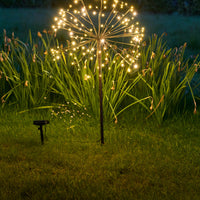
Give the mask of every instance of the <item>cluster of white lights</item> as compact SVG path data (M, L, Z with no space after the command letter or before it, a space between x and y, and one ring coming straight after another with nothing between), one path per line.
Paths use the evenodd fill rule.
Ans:
M128 5L128 3L122 2L118 0L113 0L112 6L108 6L107 0L99 0L94 2L99 2L99 5L86 5L84 0L75 0L73 5L70 4L68 10L61 9L58 17L55 17L56 24L51 27L56 31L59 29L63 29L69 32L70 44L64 49L71 52L79 50L83 57L87 57L86 60L92 60L96 58L99 53L104 54L110 49L117 53L120 57L122 67L127 67L127 71L130 72L138 67L138 63L137 65L136 62L140 55L139 50L140 44L144 36L144 28L139 28L139 23L134 21L137 14L133 6ZM109 70L109 60L107 54L102 61L102 67L108 66ZM59 53L59 49L55 50L51 50L56 59L60 59ZM127 54L123 53L124 49L130 49ZM85 80L89 79L89 76L85 75ZM97 47L98 42L100 45L100 51ZM72 63L77 65L77 59ZM77 58L75 54L73 55Z

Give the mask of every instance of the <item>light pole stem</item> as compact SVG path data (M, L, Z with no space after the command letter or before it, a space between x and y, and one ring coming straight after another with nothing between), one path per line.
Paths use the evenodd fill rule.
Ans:
M103 119L103 98L102 83L102 62L101 58L102 60L101 56L102 58L101 47L100 40L98 40L97 43L97 58L98 62L99 78L99 92L100 108L100 128L101 140L101 144L104 144L104 134Z

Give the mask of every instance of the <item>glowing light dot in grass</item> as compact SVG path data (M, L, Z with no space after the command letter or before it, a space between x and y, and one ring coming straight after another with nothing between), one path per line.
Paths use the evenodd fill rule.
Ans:
M134 67L136 69L138 69L138 64L135 64Z
M84 80L88 81L87 80L91 78L91 76L86 74L85 73Z

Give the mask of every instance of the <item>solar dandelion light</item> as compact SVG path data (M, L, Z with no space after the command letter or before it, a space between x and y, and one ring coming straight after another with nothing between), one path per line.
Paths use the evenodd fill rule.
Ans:
M136 61L140 55L139 51L140 43L143 37L144 28L139 28L139 23L134 20L137 14L135 11L133 6L129 6L128 3L117 1L119 0L113 0L112 6L105 0L97 0L93 1L98 5L88 5L82 0L74 0L74 3L69 5L67 10L60 9L58 17L55 17L55 25L52 26L55 32L61 29L66 30L68 33L71 41L65 49L67 53L70 49L75 52L81 50L82 57L81 60L91 60L95 59L96 65L95 65L98 72L99 90L100 112L101 141L102 144L104 144L103 115L103 94L102 89L103 85L102 76L102 69L105 65L103 59L105 54L110 50L117 54L121 63L121 67L127 67L127 72L130 72L138 67ZM52 50L54 56L59 50ZM124 53L124 49L129 49L128 53ZM90 77L86 74L86 80ZM56 59L60 59L58 55Z

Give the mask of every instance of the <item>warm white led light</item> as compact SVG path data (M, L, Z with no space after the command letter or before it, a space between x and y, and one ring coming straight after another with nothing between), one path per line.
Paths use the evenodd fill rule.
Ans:
M63 50L71 55L73 65L78 65L80 68L79 62L82 62L84 59L92 62L101 56L105 63L99 65L105 69L111 68L110 63L114 64L117 62L110 57L110 50L114 52L114 55L118 55L118 59L117 63L121 63L121 66L129 72L139 68L138 64L135 64L140 56L139 50L144 34L144 28L139 28L139 22L134 21L137 14L134 7L125 2L122 2L118 0L109 0L113 3L108 5L108 1L106 0L98 1L101 5L95 5L97 1L94 1L89 6L85 0L73 0L73 4L70 4L68 9L64 10L64 9L59 10L59 15L54 18L55 23L52 27L56 33L57 29L62 29L68 31L70 39L66 48L59 48L55 51L51 51L55 59L59 59L62 57L60 51ZM77 51L82 54L78 58L75 56Z

